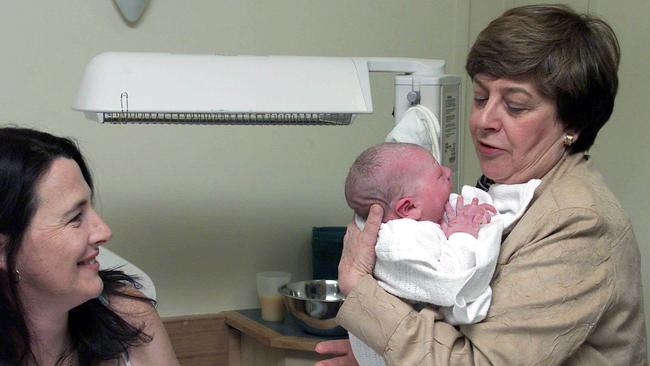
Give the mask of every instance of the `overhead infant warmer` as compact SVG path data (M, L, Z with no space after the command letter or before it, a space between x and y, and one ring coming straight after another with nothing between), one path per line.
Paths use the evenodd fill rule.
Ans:
M413 135L429 134L432 151L441 163L454 170L454 186L458 190L460 151L459 112L460 77L444 73L445 62L441 60L398 58L356 58L334 57L191 55L186 54L107 52L94 57L86 67L72 108L84 113L88 119L103 123L243 124L322 125L349 125L357 114L373 113L369 79L369 72L396 72L394 111L396 126L387 140L411 142Z

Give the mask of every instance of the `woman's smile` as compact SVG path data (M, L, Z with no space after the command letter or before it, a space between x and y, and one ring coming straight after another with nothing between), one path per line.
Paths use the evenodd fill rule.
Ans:
M94 251L93 253L77 263L77 265L83 268L98 271L99 269L100 264L99 263L96 259L99 253L99 251Z

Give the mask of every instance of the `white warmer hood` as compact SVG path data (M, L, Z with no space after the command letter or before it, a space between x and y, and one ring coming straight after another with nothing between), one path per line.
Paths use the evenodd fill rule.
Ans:
M233 56L156 53L108 52L97 55L89 62L82 77L72 108L84 113L88 119L100 122L123 123L217 123L240 124L349 124L355 115L372 113L373 108L369 82L369 71L382 71L416 75L424 80L429 76L444 81L444 60L397 58L362 58L283 56ZM454 83L459 77L452 77Z

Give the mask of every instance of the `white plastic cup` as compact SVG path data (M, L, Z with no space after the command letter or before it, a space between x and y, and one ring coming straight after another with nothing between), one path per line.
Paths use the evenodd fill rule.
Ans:
M257 282L257 290L261 308L262 319L266 321L282 321L284 318L284 309L283 298L279 291L281 287L287 284L291 281L291 274L287 272L275 271L268 271L266 272L260 272L256 274Z

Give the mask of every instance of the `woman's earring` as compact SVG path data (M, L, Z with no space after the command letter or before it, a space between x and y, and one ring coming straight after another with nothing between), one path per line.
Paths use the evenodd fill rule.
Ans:
M21 274L20 274L19 270L15 270L15 282L20 282L21 278Z
M572 134L565 134L564 139L564 145L568 147L572 145L574 141L574 135Z

